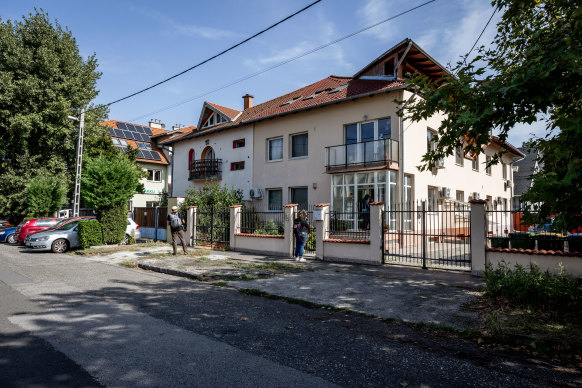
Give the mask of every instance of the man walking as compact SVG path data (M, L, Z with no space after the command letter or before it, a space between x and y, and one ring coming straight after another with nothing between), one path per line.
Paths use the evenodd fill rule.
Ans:
M178 213L178 207L173 205L171 214L168 215L167 222L168 226L170 226L172 237L173 251L173 255L177 255L177 239L180 238L183 249L184 255L188 254L184 234L184 230L183 223L184 223L182 215Z

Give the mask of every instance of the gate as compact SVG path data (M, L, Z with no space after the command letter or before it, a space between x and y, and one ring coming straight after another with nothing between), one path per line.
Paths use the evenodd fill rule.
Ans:
M429 203L425 201L416 203L416 208L409 204L404 206L398 205L386 210L383 218L384 254L384 263L418 266L424 268L439 268L465 270L471 270L470 227L470 207L465 203L445 200L440 206L437 202Z
M216 207L214 205L204 208L198 208L197 214L196 231L196 245L207 246L211 248L219 248L223 249L228 247L230 242L230 208L226 208Z
M316 256L316 224L313 218L313 211L316 206L312 205L308 207L308 210L305 210L307 214L306 222L310 225L310 229L308 233L307 240L304 249L304 256ZM293 250L295 250L295 238L293 234ZM293 219L297 218L297 210L293 215Z

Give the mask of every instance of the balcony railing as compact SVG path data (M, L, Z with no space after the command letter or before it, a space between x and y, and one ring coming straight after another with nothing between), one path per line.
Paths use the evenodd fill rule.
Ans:
M339 170L354 167L371 167L381 165L389 165L393 163L398 163L399 153L398 141L391 139L381 139L372 141L326 147L326 171Z
M212 179L221 179L222 169L222 159L208 159L206 160L194 160L191 162L189 174L189 180Z

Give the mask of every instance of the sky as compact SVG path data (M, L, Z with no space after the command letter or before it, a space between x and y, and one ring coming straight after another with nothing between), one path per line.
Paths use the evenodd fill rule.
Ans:
M167 129L176 124L184 126L196 125L205 100L242 111L242 95L253 94L255 105L332 75L350 76L403 39L411 38L442 65L456 62L460 56L469 51L494 10L488 0L439 0L335 44L265 72L264 70L421 4L427 0L396 1L392 0L324 0L299 15L220 57L164 84L130 99L111 105L108 118L146 125L151 118L165 123ZM310 4L313 0L282 0L150 1L106 0L97 2L62 0L0 0L0 17L4 20L19 20L36 8L44 10L50 18L72 31L84 59L95 53L102 74L97 86L100 93L93 103L104 104L126 96L180 72L214 55ZM531 126L523 125L513 129L507 140L518 147L533 134L541 135L546 125L539 121ZM500 15L496 14L478 44L487 44L492 41Z

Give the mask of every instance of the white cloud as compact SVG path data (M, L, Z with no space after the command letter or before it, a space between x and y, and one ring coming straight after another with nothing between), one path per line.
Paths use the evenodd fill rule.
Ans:
M218 39L234 37L237 35L231 31L210 27L187 25L176 25L175 29L177 33L190 37L202 37L208 39Z
M357 15L362 19L365 26L371 25L389 17L392 13L390 11L394 9L393 4L388 4L388 2L384 0L369 0L362 8L357 11ZM392 26L389 27L384 23L378 26L364 32L364 34L372 35L381 40L388 41L395 41L401 39L399 29Z

